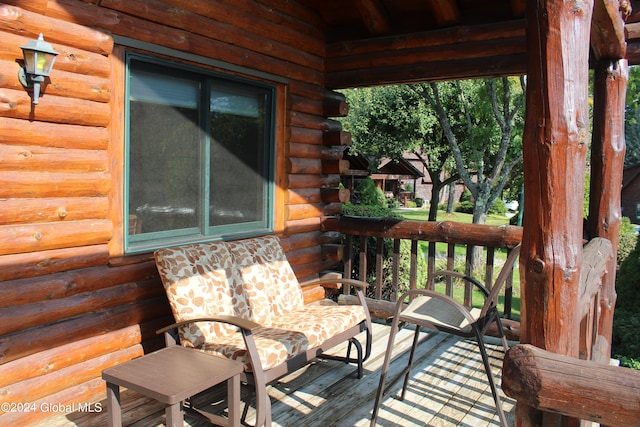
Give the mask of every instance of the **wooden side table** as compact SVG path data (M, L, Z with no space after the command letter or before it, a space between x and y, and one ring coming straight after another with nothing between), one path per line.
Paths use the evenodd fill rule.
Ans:
M239 362L214 356L196 350L177 346L168 347L103 371L102 377L107 383L108 426L113 427L122 427L119 386L122 386L156 400L166 405L166 426L183 426L184 416L181 407L182 401L222 382L227 381L228 418L208 414L218 424L233 427L240 427L240 374L243 370L243 365Z

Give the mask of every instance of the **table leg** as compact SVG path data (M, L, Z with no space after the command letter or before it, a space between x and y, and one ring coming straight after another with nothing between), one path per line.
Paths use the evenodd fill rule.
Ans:
M122 427L121 412L119 385L107 382L106 386L107 396L108 422L108 427Z
M240 375L235 375L227 380L227 392L228 408L229 426L234 427L240 427Z
M184 415L181 408L181 402L178 403L168 406L165 411L166 415L166 427L184 427Z

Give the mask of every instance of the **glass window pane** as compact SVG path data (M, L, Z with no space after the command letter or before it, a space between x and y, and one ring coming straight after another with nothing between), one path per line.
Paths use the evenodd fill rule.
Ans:
M137 225L139 233L150 233L198 227L201 194L200 163L200 133L197 109L185 107L181 98L176 106L170 104L171 99L165 96L161 104L150 101L130 101L129 199L129 214L136 215ZM192 81L191 85L197 87L197 82Z
M212 143L211 148L211 164L210 187L211 196L210 219L211 226L264 221L266 190L265 150L268 146L265 129L267 113L266 94L261 90L248 91L245 87L235 89L231 86L226 86L224 89L212 89L210 114Z

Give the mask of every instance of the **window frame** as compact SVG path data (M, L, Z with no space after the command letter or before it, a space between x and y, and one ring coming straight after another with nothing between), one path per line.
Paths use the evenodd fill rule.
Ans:
M277 159L277 149L278 87L277 82L264 81L228 73L197 65L188 64L174 60L133 51L126 51L124 60L125 88L124 108L123 199L122 208L126 226L123 227L123 249L125 254L136 254L174 245L247 237L274 233L276 217L275 210ZM206 131L200 149L200 165L208 165L201 173L199 178L203 186L198 203L203 210L196 227L187 229L178 229L140 234L131 234L127 219L131 213L129 203L130 192L131 122L130 108L131 61L139 61L152 66L157 66L159 71L171 69L178 73L192 73L200 79L198 115ZM209 186L211 161L209 157L211 146L211 134L206 115L210 113L209 102L212 83L219 82L223 88L228 85L245 85L250 90L262 91L268 99L267 112L265 113L264 142L262 209L263 220L240 223L214 226L210 224L208 202L211 196ZM170 76L172 71L161 73Z

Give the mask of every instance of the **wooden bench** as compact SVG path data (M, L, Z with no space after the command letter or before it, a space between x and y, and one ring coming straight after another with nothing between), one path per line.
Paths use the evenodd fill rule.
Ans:
M270 401L266 389L266 384L296 370L320 356L333 358L357 364L358 377L362 377L362 364L369 356L371 348L371 321L364 294L366 283L349 279L332 279L318 280L307 285L326 285L347 284L356 289L360 304L347 306L334 304L326 305L305 305L300 285L276 237L266 236L236 241L204 243L158 250L155 254L156 263L167 294L176 323L158 331L165 334L168 344L173 343L169 331L177 329L181 345L242 362L244 366L242 380L255 386L256 398L256 425L271 425ZM344 342L348 342L346 355L338 357L324 354L330 349ZM365 331L366 343L364 349L355 336ZM353 358L350 353L354 347L357 355Z

